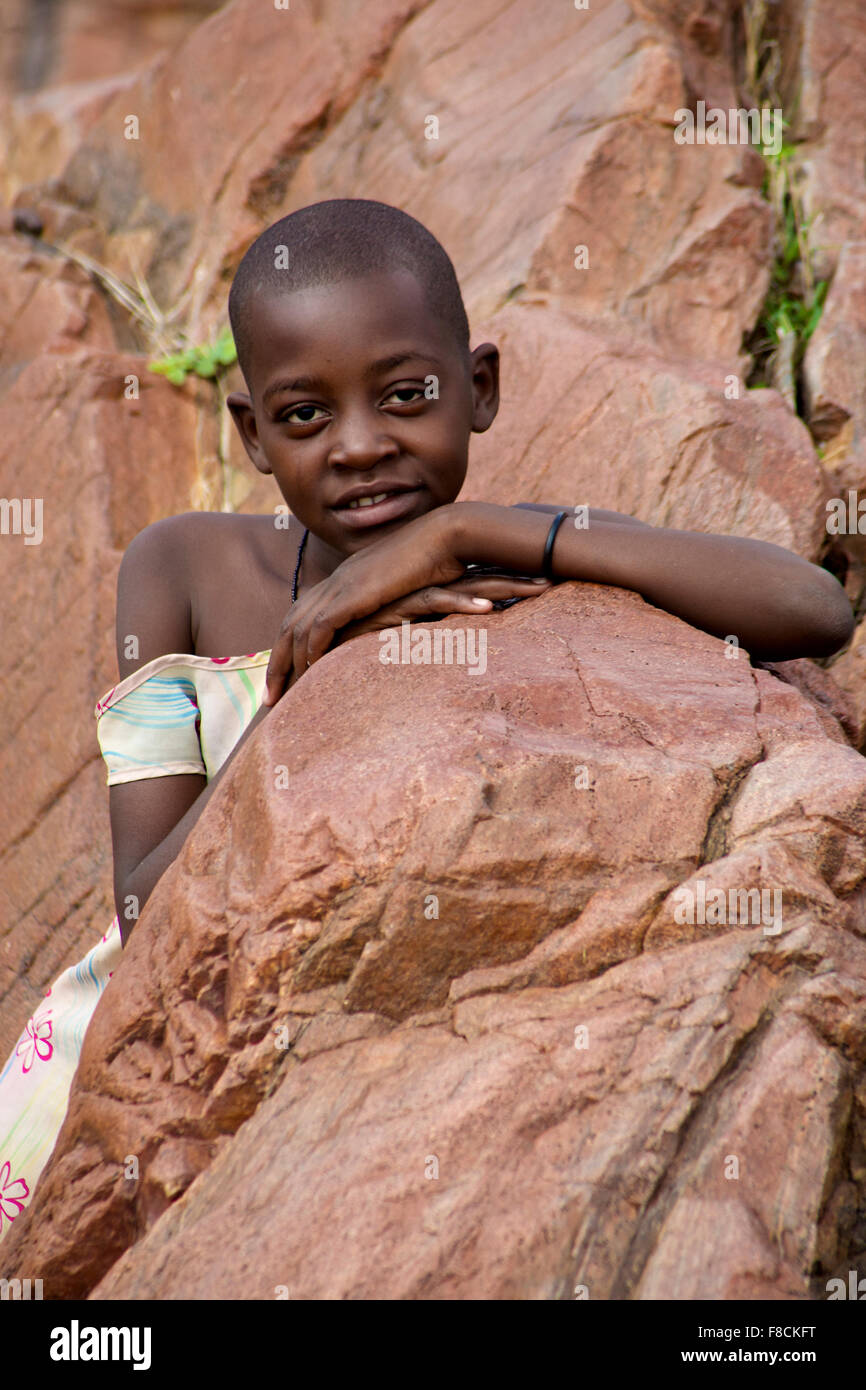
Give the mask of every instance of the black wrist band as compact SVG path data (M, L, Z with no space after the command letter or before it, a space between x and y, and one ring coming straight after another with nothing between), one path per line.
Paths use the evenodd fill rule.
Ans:
M552 566L553 546L559 527L568 514L566 510L558 512L549 529L544 551L542 570L543 576L555 584L560 581L553 575Z

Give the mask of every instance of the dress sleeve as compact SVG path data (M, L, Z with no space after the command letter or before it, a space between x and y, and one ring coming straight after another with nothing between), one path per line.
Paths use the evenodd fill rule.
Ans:
M107 785L187 773L206 775L199 736L200 716L195 684L188 673L166 670L138 681L133 677L115 688L96 707L98 742L108 770Z

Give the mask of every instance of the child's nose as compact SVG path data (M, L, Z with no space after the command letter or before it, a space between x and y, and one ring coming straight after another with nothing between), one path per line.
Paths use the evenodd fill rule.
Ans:
M399 452L399 446L388 431L386 422L374 413L357 411L343 417L337 429L329 454L329 462L351 466L364 466L385 457L396 456Z

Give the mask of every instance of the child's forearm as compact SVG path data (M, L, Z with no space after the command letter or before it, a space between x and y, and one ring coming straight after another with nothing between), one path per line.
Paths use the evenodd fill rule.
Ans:
M136 900L139 914L163 874L178 856L191 830L197 822L219 783L239 751L272 707L261 706L219 770L167 836L116 886L116 901L122 941L125 945L137 919L128 922L120 907L132 897Z
M848 640L854 627L852 609L842 587L829 573L781 547L757 540L654 527L640 528L594 518L586 529L575 528L573 508L557 532L553 550L553 573L557 577L619 586L639 592L647 601L722 639L732 635L757 659L784 660L799 656L823 656L834 652ZM553 518L548 514L484 503L452 503L455 552L461 561L506 565L523 573L540 573L545 542Z

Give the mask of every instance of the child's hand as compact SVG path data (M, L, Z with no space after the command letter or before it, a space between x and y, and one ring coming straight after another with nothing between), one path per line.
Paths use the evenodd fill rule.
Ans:
M391 604L386 605L367 618L355 621L338 630L329 649L362 634L400 626L402 621L433 619L451 614L476 614L490 611L503 602L530 597L546 591L551 586L549 581L502 576L467 577L441 587L432 586L409 594Z
M270 653L263 704L272 706L305 670L328 650L337 632L358 623L371 620L383 610L427 590L429 598L412 601L422 604L421 616L444 612L489 612L491 605L466 602L474 596L490 598L526 596L544 587L510 579L467 577L461 589L449 594L447 601L440 596L445 587L462 581L467 567L455 553L456 534L449 508L443 506L410 522L391 535L346 558L328 578L305 593L289 611ZM440 590L436 608L430 606L429 590ZM419 608L403 609L402 616L418 615ZM394 626L393 619L381 626Z
M266 676L265 706L274 704L290 684L327 651L336 632L350 623L368 617L390 602L424 587L449 583L462 577L466 568L454 552L454 534L448 515L450 508L443 506L405 524L392 534L347 557L329 577L306 592L288 612L272 648Z

